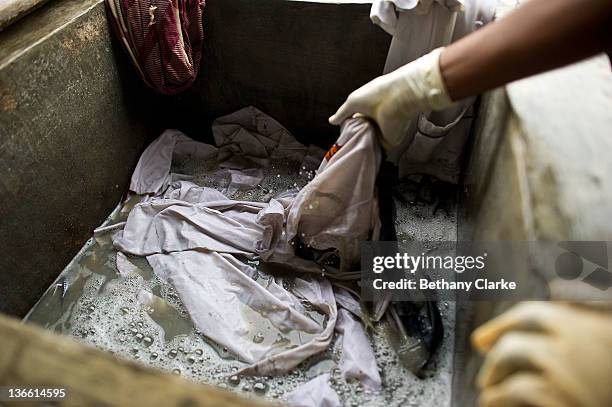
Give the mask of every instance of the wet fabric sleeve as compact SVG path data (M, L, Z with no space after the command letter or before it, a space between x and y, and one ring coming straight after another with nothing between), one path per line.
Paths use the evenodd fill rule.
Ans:
M333 248L341 250L343 259L348 264L357 261L360 243L369 239L373 228L373 219L379 219L373 210L377 205L376 189L375 184L381 160L381 150L377 140L375 127L366 119L349 119L342 125L341 134L322 162L314 179L299 192L290 206L286 224L286 239L290 240L296 237L306 244L316 249L323 250Z
M330 375L328 374L322 374L302 385L290 393L287 397L287 405L290 407L337 407L341 406L340 399L329 383Z
M362 324L351 316L350 312L344 309L340 309L336 329L341 335L342 353L340 364L341 376L346 379L357 379L367 388L374 390L380 390L381 386L381 379L379 374L375 356Z
M372 5L370 13L370 18L374 24L378 25L385 31L390 35L394 35L398 17L397 12L392 2L388 1L380 0L375 0Z
M181 152L189 152L203 159L211 159L216 157L217 153L217 148L207 144L196 142L185 135L179 130L167 130L148 146L142 154L132 175L130 186L130 190L135 193L141 195L147 194L158 195L166 188L169 182L169 174L173 155L177 146Z
M399 13L412 11L416 14L423 15L429 13L434 3L439 3L436 5L451 11L458 11L462 9L465 2L470 0L373 0L372 7L370 13L370 18L374 24L378 25L389 34L395 35L398 28Z
M321 332L309 342L278 354L270 356L238 372L238 374L259 376L283 374L298 366L303 361L315 354L325 351L329 346L332 340L337 318L337 309L331 284L327 279L311 279L307 280L300 278L295 278L293 292L303 299L307 301L322 313L327 316L327 323Z
M194 204L182 201L166 199L156 199L135 206L130 215L123 231L113 242L116 248L127 253L144 256L159 253L175 252L194 249L201 249L225 253L233 253L253 257L255 250L255 242L262 236L262 229L256 222L257 213L267 204L225 200Z

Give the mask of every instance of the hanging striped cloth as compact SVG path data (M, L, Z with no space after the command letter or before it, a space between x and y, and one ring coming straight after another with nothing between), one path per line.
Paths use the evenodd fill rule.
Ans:
M164 94L176 94L186 89L194 82L199 70L203 40L202 11L206 0L106 0L109 18L115 32L124 46L139 74L146 84Z

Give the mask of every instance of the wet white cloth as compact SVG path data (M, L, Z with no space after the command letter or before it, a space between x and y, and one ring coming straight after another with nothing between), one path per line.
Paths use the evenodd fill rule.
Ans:
M449 44L465 36L493 19L496 0L374 0L370 14L371 20L393 36L383 73L388 73L426 54L435 49ZM458 180L462 153L471 127L472 106L474 98L464 100L451 108L436 112L423 112L409 127L403 143L389 152L389 160L398 165L400 176L415 174L430 174L444 181L456 183Z
M262 167L267 167L271 159L290 158L301 162L309 149L297 141L289 131L272 118L254 107L250 106L229 115L216 119L213 123L212 130L216 144L219 148L219 162L233 158L221 167L244 168L247 162L255 163Z
M270 356L240 371L239 374L260 376L269 375L276 375L285 373L298 366L302 361L315 354L325 351L329 346L332 340L338 312L331 283L327 279L314 280L316 279L306 280L297 277L293 282L293 292L301 298L307 301L315 308L328 317L325 327L320 332L312 341L276 355Z
M201 187L194 183L189 181L174 181L163 194L163 198L183 201L191 203L203 203L213 201L220 201L229 199L224 194L213 188L205 187Z
M317 149L313 147L307 147L297 141L287 130L271 117L253 107L249 106L229 115L217 119L213 124L213 134L216 146L193 140L176 129L167 130L147 147L141 156L132 176L129 190L140 195L160 195L171 182L170 172L173 155L191 155L206 160L216 159L220 168L227 168L235 170L251 170L246 172L234 171L229 173L232 183L237 187L250 185L258 178L264 177L261 173L254 174L251 169L255 166L268 167L270 159L291 159L299 162L316 153ZM255 179L248 179L244 177L254 177Z
M155 199L136 205L130 214L122 234L114 239L113 243L118 250L135 255L146 256L154 254L175 252L194 249L239 254L250 257L255 257L256 242L262 239L264 230L256 221L257 215L268 204L255 202L246 202L227 200L193 203L170 199Z
M302 385L287 395L287 405L290 407L337 407L342 405L336 393L329 384L330 374L322 374Z
M381 389L382 383L376 362L375 356L362 324L353 318L352 314L362 314L358 301L353 298L347 290L341 288L335 290L337 304L342 304L343 308L338 309L338 317L335 328L339 335L337 339L341 344L342 351L339 365L342 377L346 380L355 379L359 380L365 388L376 392ZM287 404L291 407L305 406L309 407L336 406L340 403L337 395L329 384L329 374L322 374L297 388L287 396Z
M169 175L173 154L191 154L201 158L204 160L211 159L217 156L218 149L211 145L194 141L179 131L171 129L166 131L147 147L141 156L132 176L130 186L130 191L140 195L145 195L149 194L156 195L160 194L167 186L170 181Z
M336 286L334 287L335 297L336 301L338 305L348 311L352 314L363 321L364 315L362 308L360 304L350 293L347 289L340 287Z
M340 136L319 167L316 177L301 190L290 205L286 221L285 239L290 240L297 237L304 243L316 249L323 250L335 248L340 251L342 263L341 271L347 270L359 260L360 250L360 243L374 237L376 239L380 228L375 184L381 159L381 151L374 126L368 121L363 119L350 119L343 123Z
M293 239L297 238L317 249L339 249L351 262L358 259L359 242L377 235L378 217L375 183L381 156L374 127L364 119L348 119L342 127L342 134L321 164L314 179L302 191L284 194L266 203L231 200L216 190L199 186L191 181L172 181L169 173L173 152L169 146L190 145L200 151L217 151L210 159L232 164L243 159L249 165L266 163L268 158L287 158L298 162L312 156L312 150L297 143L285 129L253 108L247 108L216 122L214 131L219 150L208 149L174 131L165 132L145 151L132 180L142 194L154 194L152 198L137 204L130 213L124 228L113 239L114 246L122 252L147 257L156 275L174 285L196 328L217 343L227 348L250 365L239 373L251 375L275 375L287 372L312 355L325 351L333 338L338 312L335 295L330 282L323 278L291 278L291 292L271 279L265 288L253 280L256 271L236 258L260 259L281 263L292 270L321 272L321 265L296 257ZM283 349L271 342L254 342L245 311L263 315L278 331L297 330L313 335L312 340L291 349ZM370 372L371 363L362 338L354 320L347 318L341 328L347 344L357 344L367 357L361 362L356 360L360 355L347 351L347 374L375 385L375 374ZM322 327L307 316L300 302L305 300L327 318ZM124 270L128 258L118 256L118 261ZM241 123L233 125L228 117Z
M127 256L122 252L118 252L116 258L116 266L118 271L121 276L126 276L138 269L138 267L128 260Z
M281 332L296 330L308 333L323 333L304 345L302 350L309 355L321 351L317 348L324 345L328 339L328 333L314 321L305 315L304 311L295 295L271 281L266 289L252 278L258 272L230 255L190 250L174 253L153 255L146 257L157 276L173 285L197 328L206 336L227 348L243 361L255 364L263 359L283 363L290 362L288 367L283 366L283 372L293 367L292 360L297 348L278 353L278 346L272 341L263 341L258 343L252 339L258 332L250 325L246 307L263 316ZM333 322L336 318L336 309L323 309ZM312 280L302 284L319 288L319 282ZM329 298L311 298L320 302Z
M294 248L290 243L296 237L317 250L339 249L346 270L359 259L360 243L377 235L379 228L378 207L375 190L375 183L381 156L374 127L365 119L350 119L343 124L341 135L320 166L314 179L296 194L295 199L285 199L284 205L274 199L268 203L231 201L213 189L199 187L187 181L177 181L163 196L169 199L155 199L136 205L130 214L122 236L114 241L118 249L136 255L146 255L194 249L202 249L248 256L257 253L268 262L285 262L295 259ZM321 268L311 264L312 272Z
M381 386L381 379L376 362L375 356L364 329L363 325L352 317L350 312L344 309L340 309L336 326L336 329L341 335L338 340L342 342L342 353L340 363L341 376L345 379L357 379L367 388L373 390L380 390Z
M263 182L264 176L262 169L258 168L249 168L241 170L233 169L223 169L216 172L213 176L218 184L225 186L225 193L228 195L232 195L238 191L242 191L251 189Z

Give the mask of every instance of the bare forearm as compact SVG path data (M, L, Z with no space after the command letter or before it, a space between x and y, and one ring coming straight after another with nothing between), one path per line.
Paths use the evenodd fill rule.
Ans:
M459 100L528 76L568 64L604 51L612 42L612 0L530 0L506 17L487 26L447 47L441 55L440 64L443 77L452 100Z

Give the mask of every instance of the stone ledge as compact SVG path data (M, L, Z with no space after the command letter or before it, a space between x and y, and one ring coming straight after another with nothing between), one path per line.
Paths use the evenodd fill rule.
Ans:
M0 31L1 31L16 21L44 4L47 0L4 0L0 2Z
M14 61L22 55L40 44L65 28L95 7L102 4L103 0L53 0L52 2L37 10L32 13L25 18L13 24L0 33L0 69Z
M0 384L4 386L47 387L67 388L68 396L64 401L53 402L53 406L109 406L126 407L130 406L205 407L255 407L265 405L256 400L242 398L229 392L211 387L186 381L176 376L169 375L133 362L119 359L106 352L85 346L75 341L0 315L0 342L4 350L0 353ZM20 402L14 405L24 405Z

